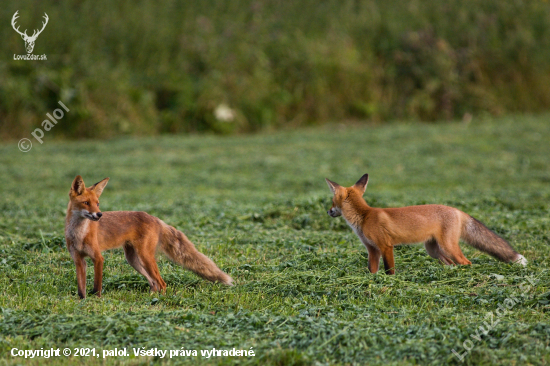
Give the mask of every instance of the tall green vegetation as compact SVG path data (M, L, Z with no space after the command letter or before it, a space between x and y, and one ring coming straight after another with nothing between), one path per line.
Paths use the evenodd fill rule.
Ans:
M69 137L105 137L122 134L142 134L191 131L242 132L347 119L382 121L409 118L431 121L457 118L476 113L538 112L550 105L550 5L547 1L455 0L414 0L405 2L393 0L267 1L236 0L230 1L108 1L104 0L6 2L0 13L0 110L1 137L21 137L37 127L60 99L72 110L52 133ZM12 54L25 54L23 40L9 26L11 18L17 9L22 29L39 27L44 12L48 13L51 21L36 42L34 54L47 54L48 61L15 61ZM216 116L215 110L225 104L228 122Z

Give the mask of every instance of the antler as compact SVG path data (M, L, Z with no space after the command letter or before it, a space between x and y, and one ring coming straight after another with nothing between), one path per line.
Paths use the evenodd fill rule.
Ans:
M16 20L19 16L18 15L18 11L16 11L16 12L12 18L11 24L14 30L22 36L28 37L27 33L26 35L26 29L25 32L23 33L19 31L19 27L16 28Z
M45 14L44 19L45 17L45 22L43 22L43 26L41 30L37 31L38 30L34 30L33 35L29 38L35 39L37 38L39 34L43 31L46 26L48 22L49 18L46 13Z

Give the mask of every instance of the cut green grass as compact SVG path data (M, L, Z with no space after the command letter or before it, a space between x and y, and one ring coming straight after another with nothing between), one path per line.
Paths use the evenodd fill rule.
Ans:
M544 364L550 362L548 312L549 308L550 156L548 116L532 117L522 116L462 124L423 125L415 124L361 127L328 126L324 128L244 137L187 136L71 142L48 140L27 153L20 152L15 144L0 145L2 182L0 206L0 353L4 364L64 364L88 361L99 364L143 364L166 359L129 356L90 360L76 357L27 360L10 356L11 349L81 348L94 347L97 351L139 347L172 350L251 349L256 353L254 357L181 357L168 361L179 363L283 365L346 364ZM165 294L149 294L147 281L126 263L121 249L105 253L103 297L76 298L75 268L63 241L64 219L71 181L79 173L89 185L109 175L111 179L102 196L102 210L144 210L183 231L206 254L237 281L231 289L204 281L159 255L160 272L169 286ZM527 267L504 264L466 245L461 247L473 266L445 267L427 255L421 244L396 248L396 276L368 273L366 250L341 218L331 219L326 213L332 199L324 177L345 185L353 184L364 172L371 176L365 197L372 206L387 207L429 203L452 205L474 216L505 238L530 261ZM490 312L498 322L485 336L474 338ZM506 313L496 311L509 299L517 299ZM93 270L89 265L87 290L91 290ZM527 289L521 285L529 279L537 281ZM451 350L465 356L462 363Z

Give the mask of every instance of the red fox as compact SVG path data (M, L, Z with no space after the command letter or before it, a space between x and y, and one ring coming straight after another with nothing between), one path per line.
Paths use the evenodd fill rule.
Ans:
M332 206L328 213L331 217L342 216L368 250L368 266L370 273L378 272L380 257L382 257L386 273L395 274L393 247L397 245L424 242L425 248L429 255L447 265L455 264L470 265L471 263L463 254L459 246L459 239L462 239L474 247L493 256L498 259L505 262L518 262L523 265L527 265L527 260L510 246L508 242L489 229L479 221L465 213L455 208L442 205L425 205L396 208L376 208L368 206L363 197L368 181L368 174L364 174L352 187L343 187L327 179L327 183L334 196Z
M101 296L104 257L100 253L106 250L122 247L128 262L135 270L146 278L153 292L166 290L166 284L160 275L155 258L157 247L172 260L208 280L220 282L232 286L232 278L217 267L215 263L197 250L191 241L181 232L159 219L144 212L122 211L101 212L99 208L99 198L108 182L108 177L86 189L82 178L79 174L73 181L69 194L70 199L67 210L65 232L67 246L76 266L78 293L81 299L86 297L86 255L92 259L94 266L94 285L92 293Z

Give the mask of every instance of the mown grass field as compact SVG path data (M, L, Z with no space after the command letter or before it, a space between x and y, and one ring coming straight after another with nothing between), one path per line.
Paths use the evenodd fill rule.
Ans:
M389 365L426 364L458 364L473 365L550 363L549 279L550 203L550 115L535 117L515 117L439 125L403 124L360 127L334 125L316 129L247 136L183 136L67 142L47 138L27 153L20 152L15 144L0 144L0 308L0 364L145 364L151 361L193 364L318 365L380 364ZM126 263L121 249L105 253L103 298L77 299L74 265L65 247L63 229L70 182L79 173L89 185L107 176L112 179L101 197L102 210L144 210L185 232L198 248L234 277L237 285L231 288L206 282L160 256L160 270L169 287L165 295L149 294L147 281ZM371 175L365 198L373 206L397 206L430 203L450 204L472 215L503 236L530 261L526 268L502 263L467 246L461 246L472 267L444 267L429 256L420 244L396 249L396 276L368 273L366 251L342 219L331 219L326 213L332 199L323 178L327 177L343 185L352 185L364 172ZM97 351L136 347L197 350L230 349L254 350L255 357L203 357L167 359L139 357L98 358L60 357L27 360L10 356L13 347L20 349L95 347ZM490 312L494 313L494 329L474 338ZM527 288L519 286L530 278L537 283ZM87 290L91 290L92 272L89 265ZM510 307L507 312L497 311L500 303ZM464 356L462 364L451 349ZM466 355L463 345L473 348Z

